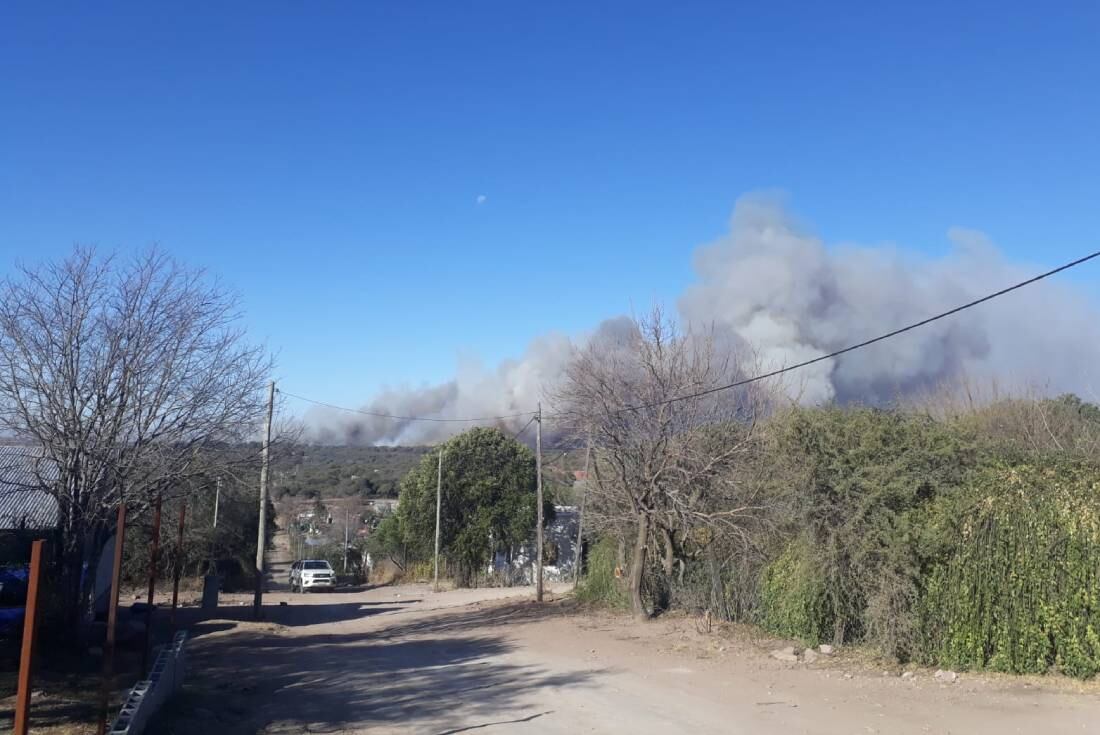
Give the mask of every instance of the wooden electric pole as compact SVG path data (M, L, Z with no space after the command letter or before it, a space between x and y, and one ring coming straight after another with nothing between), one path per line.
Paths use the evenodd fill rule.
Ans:
M542 602L544 597L543 590L543 525L544 521L543 504L542 451L542 414L540 401L536 417L536 452L537 518L536 541L536 602Z
M114 670L114 658L116 638L122 560L124 545L126 514L125 503L120 496L116 525L114 555L112 563L111 587L109 595L106 636L103 651L102 681L99 693L97 735L106 735L108 724L108 710L110 693L112 689Z
M579 578L579 574L583 556L583 522L588 489L591 451L592 447L591 428L588 433L584 466L584 483L578 516L577 539L575 549L573 576L573 583L575 588Z
M142 666L141 670L143 677L149 670L149 656L152 632L155 590L158 567L162 513L162 498L159 492L155 501L152 534L150 544L150 556L144 641L142 653Z
M345 534L343 556L343 571L346 576L347 570L348 553L349 533L350 511L349 507L345 507Z
M267 410L265 420L261 459L261 467L259 497L259 519L257 537L257 546L255 566L256 572L253 613L255 619L260 619L262 611L262 600L265 570L264 560L266 543L266 525L271 431L275 390L275 382L271 381L269 388L269 394Z
M437 490L435 524L434 555L434 566L433 589L436 593L439 591L439 561L440 545L441 523L441 489L442 469L443 449L441 445L439 453L437 476Z
M178 531L176 549L176 557L173 572L173 590L170 617L170 622L174 627L179 594L179 586L183 568L184 538L187 502L185 498L181 503L179 514Z
M220 493L222 485L222 477L219 475L216 479L216 492L213 516L213 528L217 528L218 516L220 500Z

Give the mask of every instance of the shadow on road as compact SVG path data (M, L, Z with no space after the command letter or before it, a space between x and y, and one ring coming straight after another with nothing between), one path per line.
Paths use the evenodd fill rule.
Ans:
M411 599L388 602L367 602L359 601L343 603L317 604L263 604L260 622L289 627L295 627L351 621L389 612L397 612L420 600ZM255 622L252 605L222 606L213 612L206 612L196 608L181 609L178 615L181 626L188 628L193 639L217 630L224 630L234 627L230 621L243 622Z
M196 639L191 654L193 678L151 731L172 735L208 735L213 732L237 734L327 732L381 725L410 727L410 731L463 732L498 723L521 723L543 715L529 713L555 689L582 685L597 672L559 673L507 660L512 648L502 628L510 619L504 611L517 606L445 614L397 627L350 633L303 634L299 631L264 631L242 625L238 631ZM310 613L338 621L351 614L340 605L308 606ZM355 616L390 608L356 604Z
M423 617L407 623L393 625L386 627L386 634L394 636L416 635L430 633L447 633L451 634L485 629L520 625L537 622L551 618L559 618L571 615L576 611L577 605L571 601L565 601L553 603L539 603L529 600L524 600L501 604L496 604L478 609L467 609L430 617Z

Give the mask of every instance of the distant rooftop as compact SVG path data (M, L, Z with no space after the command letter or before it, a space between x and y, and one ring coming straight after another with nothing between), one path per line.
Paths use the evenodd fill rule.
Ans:
M24 446L0 445L0 530L27 529L51 529L57 527L59 520L57 500L42 488L41 478L48 481L56 477L56 470L50 463L42 461L41 453L32 447Z

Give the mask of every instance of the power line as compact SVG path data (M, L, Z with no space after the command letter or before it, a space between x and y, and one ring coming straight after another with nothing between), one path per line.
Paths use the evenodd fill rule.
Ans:
M513 435L512 440L515 441L524 433L531 424L535 421L537 414L530 418L528 422L517 432Z
M406 421L419 421L445 423L465 423L499 421L536 415L534 411L500 416L461 418L453 418L394 415L341 406L324 402L287 392L281 389L277 389L279 393L288 397L336 410L379 418Z
M966 310L1087 262L1100 256L1099 250L1031 278L946 311L873 338L849 346L834 352L755 376L694 393L654 402L623 407L612 412L617 413L647 409L704 396L746 385L806 367L869 346Z
M568 451L564 451L558 456L555 459L547 461L543 463L544 468L552 465L560 461L568 455Z

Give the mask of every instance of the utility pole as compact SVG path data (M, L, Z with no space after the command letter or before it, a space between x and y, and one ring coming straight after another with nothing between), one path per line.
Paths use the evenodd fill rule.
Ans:
M592 447L592 432L589 428L584 465L584 486L578 514L577 541L576 540L573 574L573 582L575 588L577 584L583 555L583 522L589 482L590 459Z
M154 599L160 543L160 533L162 514L162 496L158 493L155 504L152 534L150 545L150 563L149 567L145 633L142 654L142 676L148 672L148 668L153 619Z
M537 504L536 555L536 601L541 603L543 599L543 525L544 521L543 506L542 450L542 417L541 402L539 402L536 417L536 440Z
M112 565L111 589L109 598L106 637L103 649L103 662L102 677L98 707L99 711L97 727L97 735L106 735L109 699L113 678L114 670L113 666L116 640L118 601L120 589L121 568L124 545L126 510L124 500L120 497L116 526L114 555Z
M343 555L343 573L347 573L348 550L349 536L349 517L350 512L349 508L345 507L345 535Z
M435 531L434 566L433 589L435 592L439 592L439 562L440 540L441 506L441 485L442 469L443 449L441 445L439 452L437 476L437 487Z
M259 514L258 535L256 557L256 574L253 613L255 619L260 619L262 612L262 600L264 580L264 556L266 541L267 490L269 469L271 430L275 390L275 382L271 381L269 387L269 395L264 427L264 434L262 447L259 498Z
M222 477L219 475L216 479L216 492L213 519L213 528L217 527L218 516L220 500L220 492L222 484Z
M186 512L187 504L185 498L181 503L179 514L178 532L176 548L176 558L173 573L173 589L171 610L170 617L170 623L174 625L176 612L178 604L179 585L183 567L183 550Z

